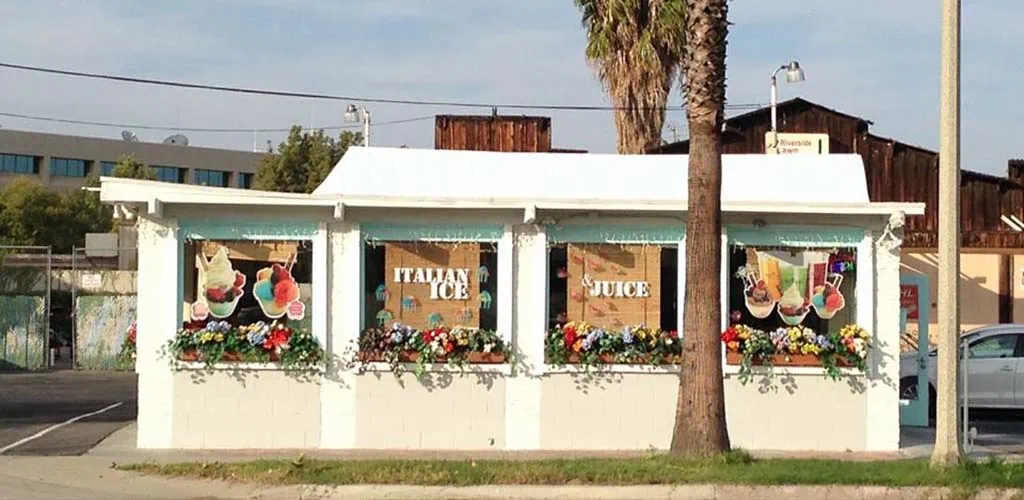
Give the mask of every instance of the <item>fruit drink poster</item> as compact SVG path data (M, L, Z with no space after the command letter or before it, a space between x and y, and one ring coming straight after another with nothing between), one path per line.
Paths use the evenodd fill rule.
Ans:
M786 325L800 325L812 311L823 320L831 319L845 307L845 299L840 290L844 274L831 272L836 267L829 264L836 256L828 252L814 251L793 252L783 251L763 251L747 248L747 264L739 270L743 278L745 306L753 317L764 320L774 312Z

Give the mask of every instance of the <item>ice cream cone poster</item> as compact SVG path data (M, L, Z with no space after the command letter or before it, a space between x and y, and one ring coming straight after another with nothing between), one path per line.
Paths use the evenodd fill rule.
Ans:
M245 275L233 269L227 248L221 246L209 261L202 253L196 254L196 264L198 271L198 297L191 307L191 315L193 320L203 321L211 317L221 319L230 317L235 311L243 294L246 281Z
M294 256L284 265L276 263L257 271L253 292L261 309L266 317L276 319L286 316L292 320L302 320L305 315L305 306L300 300L300 289L291 272L295 260Z

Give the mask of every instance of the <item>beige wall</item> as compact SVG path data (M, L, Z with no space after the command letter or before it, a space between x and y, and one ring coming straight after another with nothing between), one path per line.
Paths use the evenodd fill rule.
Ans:
M678 375L671 373L622 373L591 376L555 373L542 378L541 449L564 450L624 450L667 449L671 440L678 386ZM857 385L864 382L864 377L853 377L836 382L817 375L778 376L772 389L766 391L759 378L743 386L733 374L725 379L727 422L733 447L755 450L816 450L825 451L866 450L868 429L866 388Z
M961 316L961 328L966 331L977 327L999 323L999 284L1000 254L962 253L960 258ZM904 251L902 255L901 272L905 273L911 271L923 274L928 277L930 286L930 295L932 303L929 332L934 335L937 330L935 302L937 295L937 254L914 251ZM1015 296L1024 302L1024 294L1019 285L1015 287ZM916 325L909 321L907 328L916 333ZM1014 314L1024 320L1024 311L1019 311ZM1015 306L1015 312L1020 310ZM1024 310L1024 303L1020 307ZM1024 261L1018 261L1023 265Z
M1013 267L1011 289L1013 293L1013 317L1012 319L1014 323L1024 323L1024 280L1024 255L1014 255L1011 262Z
M865 377L848 377L835 382L819 375L786 377L777 375L775 388L765 391L758 378L743 386L735 376L727 377L725 381L727 422L732 446L753 450L778 450L861 451L867 448L868 425L866 388L856 388L856 382L863 383Z
M470 450L503 449L505 445L505 379L502 375L480 374L454 374L433 373L425 375L425 382L417 381L413 374L407 373L398 378L388 372L363 374L356 379L356 430L355 449L425 449L440 450L453 449Z
M320 442L320 382L302 380L281 371L208 372L207 371L174 371L173 390L173 432L172 447L179 448L235 449L250 448L262 449L279 448L317 448Z
M651 374L631 373L588 376L562 373L543 376L542 380L540 441L541 449L568 450L611 450L666 449L670 445L678 387L678 374L670 373Z

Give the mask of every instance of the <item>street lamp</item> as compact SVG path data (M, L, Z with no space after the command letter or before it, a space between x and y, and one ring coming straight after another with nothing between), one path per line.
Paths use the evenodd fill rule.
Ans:
M771 84L771 97L770 101L771 115L771 126L773 147L777 145L777 76L780 71L786 71L786 79L787 83L797 83L805 80L804 72L797 61L792 61L787 64L779 67L773 72L770 80Z
M371 116L369 112L365 107L352 104L349 104L345 112L344 117L346 122L353 123L361 121L363 122L363 146L368 147L369 143Z

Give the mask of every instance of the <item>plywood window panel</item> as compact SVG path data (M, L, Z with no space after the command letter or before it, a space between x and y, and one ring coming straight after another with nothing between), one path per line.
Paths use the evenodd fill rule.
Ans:
M603 328L620 328L624 326L646 325L652 327L661 327L661 246L646 245L580 244L571 243L567 245L568 274L567 281L567 317L569 321L584 321ZM646 282L649 292L647 297L594 297L584 284L585 277L589 282L606 281L615 283L630 282Z
M474 243L386 242L384 246L384 283L388 292L385 304L386 310L390 312L393 320L420 329L430 328L432 315L438 315L443 325L479 328L481 303L479 268L480 270L480 244ZM397 268L454 270L463 269L468 273L468 300L457 300L431 299L431 283L415 283L395 282L395 272ZM493 296L490 307L497 307Z

